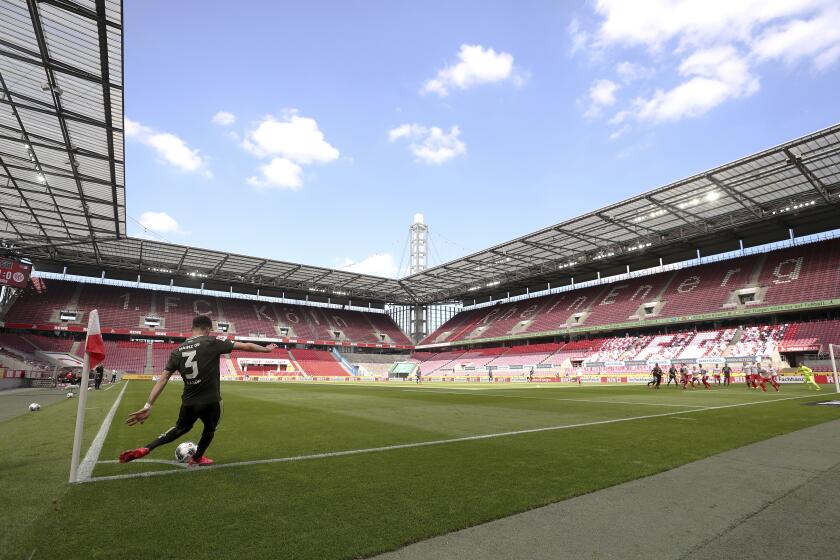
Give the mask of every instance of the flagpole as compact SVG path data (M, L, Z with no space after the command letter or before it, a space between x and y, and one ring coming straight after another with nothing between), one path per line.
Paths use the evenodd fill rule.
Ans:
M82 374L80 383L75 430L69 479L70 483L78 482L77 478L80 456L88 390L88 385L90 365L90 356L86 351L84 357Z

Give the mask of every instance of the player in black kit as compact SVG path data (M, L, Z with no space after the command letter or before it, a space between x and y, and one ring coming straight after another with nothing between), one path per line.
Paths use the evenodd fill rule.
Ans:
M197 420L202 420L203 431L196 450L188 464L204 466L212 465L213 461L204 455L213 438L222 414L219 360L220 356L235 350L255 352L270 352L277 347L274 343L264 347L257 344L227 341L211 336L212 322L208 316L198 315L192 322L192 337L186 340L172 352L163 373L151 391L148 401L143 408L130 414L126 422L130 426L141 424L149 418L153 404L162 392L173 374L178 371L183 379L184 387L179 415L175 425L146 446L122 452L119 457L119 462L124 463L146 456L156 447L173 441L190 431Z

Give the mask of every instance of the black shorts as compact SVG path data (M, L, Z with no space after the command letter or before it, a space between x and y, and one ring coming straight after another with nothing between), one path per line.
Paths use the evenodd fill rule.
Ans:
M196 421L200 419L204 423L205 430L212 431L216 430L221 420L223 407L221 402L212 402L210 403L195 405L182 404L180 410L176 426L180 429L188 431L192 428Z

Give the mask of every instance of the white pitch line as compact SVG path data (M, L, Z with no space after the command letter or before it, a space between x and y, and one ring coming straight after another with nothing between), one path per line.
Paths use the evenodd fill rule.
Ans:
M583 427L611 424L646 419L675 416L684 414L731 408L773 403L786 400L810 398L815 395L805 395L803 396L789 397L765 401L757 401L709 407L704 408L663 413L574 424L545 427L438 440L359 449L279 458L246 461L218 464L212 466L178 470L154 471L97 477L93 477L80 482L94 482L160 476L179 473L216 470L244 466L294 462L318 459L348 456L405 449L424 447L481 440Z
M171 460L155 459L151 459L141 458L133 461L139 463L160 464L164 464L176 467L183 468L187 468L187 463L183 463L178 461ZM98 464L120 464L119 460L104 460L96 462Z
M485 394L468 393L459 391L450 391L430 389L422 390L405 389L405 391L414 392L424 392L430 394L454 394L472 396L491 397L523 399L561 401L582 402L604 404L616 404L646 406L673 407L706 408L706 405L675 404L665 403L646 403L625 401L605 400L588 399L566 398L557 398L513 395Z
M126 382L105 418L99 430L79 467L76 482L78 483L85 482L90 479L94 468L97 462L106 437L109 430L117 409L121 401L129 382Z

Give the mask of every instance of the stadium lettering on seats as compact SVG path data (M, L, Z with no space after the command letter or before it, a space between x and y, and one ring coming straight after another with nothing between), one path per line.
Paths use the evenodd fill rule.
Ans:
M520 319L528 319L534 315L539 306L538 304L534 304L524 309L520 315Z
M566 294L563 294L557 298L555 302L546 312L548 314L552 313L559 304L565 300Z
M264 318L269 321L272 321L272 318L264 312L267 306L268 305L263 305L259 307L254 303L253 306L257 319L261 321L263 317Z
M196 315L211 315L213 312L211 303L205 300L195 300L193 304L193 310ZM202 312L199 308L199 304L206 305L206 310Z
M170 308L175 308L179 306L180 298L175 296L166 296L164 299L164 312L167 313L170 311Z
M567 310L575 309L576 310L580 309L581 306L586 302L588 298L585 296L581 296L577 298L568 306Z
M804 259L801 255L800 257L787 259L779 262L773 271L773 276L777 277L773 281L774 284L779 284L788 283L798 279L800 275ZM793 269L788 272L784 273L781 270L787 265L793 265Z
M497 307L492 310L492 311L485 315L485 316L481 323L485 325L491 322L491 318L492 318L501 311L501 307Z
M698 286L699 286L701 281L699 276L691 276L682 281L678 286L677 291L680 293L687 293L692 291Z
M605 296L600 305L610 305L614 304L616 300L620 290L629 286L624 284L616 286Z
M723 281L721 282L720 287L725 287L734 275L741 271L740 267L734 269L729 269L724 277Z
M652 285L642 285L637 289L631 298L632 301L638 298L647 298L652 289ZM641 291L643 293L640 297Z
M514 315L517 311L517 308L518 307L514 306L509 308L504 312L499 315L498 319L507 319Z

